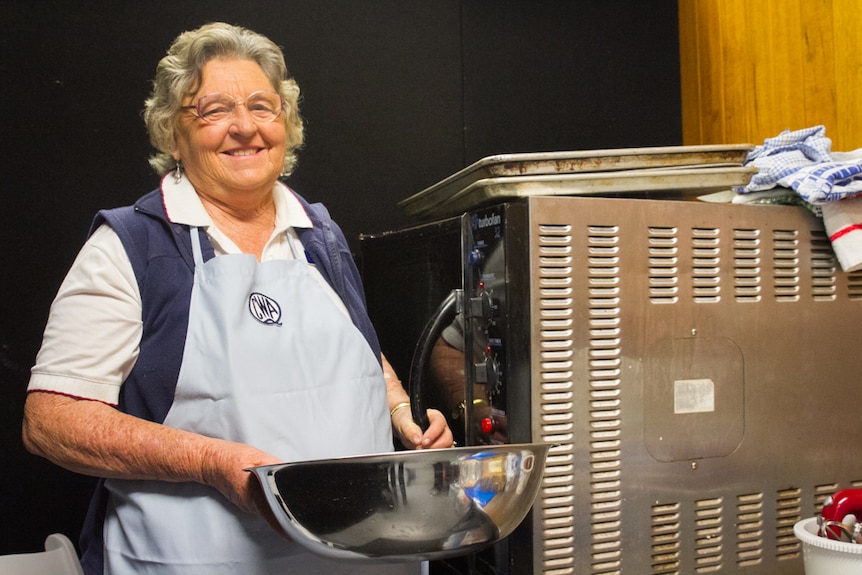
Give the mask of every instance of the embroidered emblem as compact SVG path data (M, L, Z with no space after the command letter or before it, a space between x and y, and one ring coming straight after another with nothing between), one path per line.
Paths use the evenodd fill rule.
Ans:
M279 304L273 299L259 292L253 292L249 297L249 310L252 316L258 321L266 325L274 325L281 326L281 309Z

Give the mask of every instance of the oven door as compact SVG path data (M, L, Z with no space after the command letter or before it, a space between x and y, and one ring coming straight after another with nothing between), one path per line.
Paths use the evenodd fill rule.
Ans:
M528 318L523 309L511 314L505 304L510 291L527 290L527 283L506 286L507 267L527 269L522 250L506 250L506 227L524 219L524 206L505 204L422 226L375 235L363 235L360 240L362 269L369 312L375 324L384 354L402 378L408 380L414 419L421 422L426 408L437 408L445 414L458 445L482 445L531 441ZM532 512L507 539L475 555L430 564L431 575L503 575L532 572ZM507 380L522 381L508 390ZM511 431L512 416L517 426ZM527 277L523 271L514 276Z

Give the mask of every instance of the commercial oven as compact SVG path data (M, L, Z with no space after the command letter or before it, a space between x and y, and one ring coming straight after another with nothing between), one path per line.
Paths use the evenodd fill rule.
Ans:
M532 196L469 211L463 215L390 232L361 236L360 254L369 307L385 352L400 374L422 381L421 401L445 411L461 442L538 442L553 444L542 489L530 515L507 541L479 555L431 567L432 573L686 575L700 573L802 575L801 545L792 532L796 521L816 514L825 497L844 487L862 487L862 455L855 429L859 413L858 390L862 376L862 274L841 273L820 220L803 207L718 204L698 201L568 196ZM442 376L434 347L442 341L444 328L464 336L447 350L463 353Z

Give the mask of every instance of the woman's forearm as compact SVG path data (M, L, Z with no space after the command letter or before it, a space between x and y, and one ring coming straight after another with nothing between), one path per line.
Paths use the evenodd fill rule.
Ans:
M252 510L248 487L250 475L244 470L249 467L280 462L276 458L251 446L220 440L165 426L128 415L100 402L81 400L44 392L33 392L28 396L24 412L23 441L28 450L74 472L106 478L147 479L177 482L190 481L213 486L242 509Z
M23 439L26 448L33 453L42 456L63 467L79 473L101 477L139 479L160 479L170 481L199 481L201 477L199 457L191 454L199 453L205 448L206 438L173 429L122 413L104 403L77 399L51 393L35 392L28 395L24 413Z

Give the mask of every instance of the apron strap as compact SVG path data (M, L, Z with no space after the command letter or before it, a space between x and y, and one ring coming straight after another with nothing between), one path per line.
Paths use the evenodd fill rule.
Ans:
M204 262L203 259L198 228L195 226L190 228L190 232L192 247L193 255L196 266L202 266Z
M285 232L285 233L294 258L298 260L303 258L310 264L314 263L312 259L305 250L301 242L290 229Z

